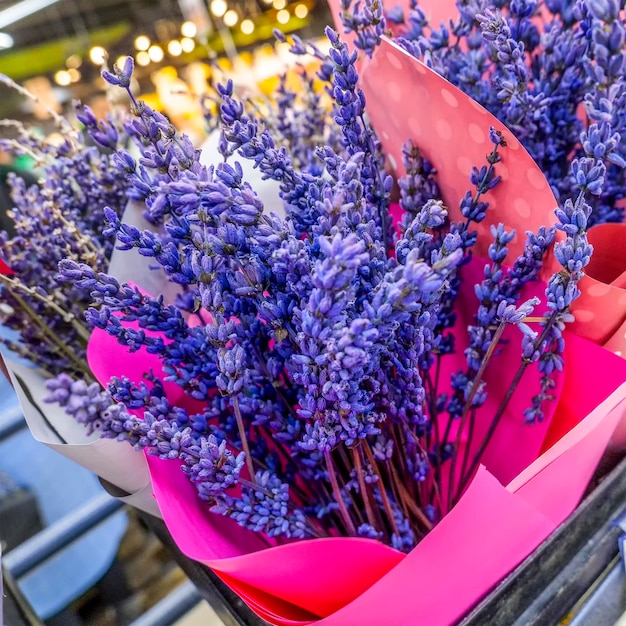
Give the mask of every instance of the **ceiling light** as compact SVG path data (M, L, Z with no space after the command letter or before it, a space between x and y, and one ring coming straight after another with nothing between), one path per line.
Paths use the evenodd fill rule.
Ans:
M197 28L194 22L186 21L181 26L181 34L185 37L192 38L196 36L197 32Z
M189 53L194 50L195 46L195 42L193 39L189 38L183 38L180 43L182 49L185 53Z
M309 12L309 11L306 5L302 4L298 4L295 8L294 11L295 15L300 19L302 19L306 18Z
M136 56L136 61L138 65L142 66L146 66L150 64L151 60L150 55L145 51L139 51Z
M24 0L0 11L0 28L3 28L21 20L47 7L57 3L60 0Z
M67 71L70 77L72 83L78 82L81 78L81 74L79 70L75 68L71 68L67 70Z
M276 14L276 19L279 23L284 25L288 23L290 19L290 16L289 11L283 9L283 10L278 11L277 16Z
M7 49L12 47L14 43L13 37L7 33L0 32L0 49Z
M61 86L68 86L72 83L70 73L66 70L58 70L54 75L54 79L57 84Z
M240 26L241 32L247 35L253 34L252 33L254 32L255 26L254 22L250 19L246 19L244 20L243 20Z
M181 43L177 40L171 40L168 44L167 48L170 55L175 57L180 55L183 51Z
M136 49L142 51L147 51L150 46L150 39L144 35L140 35L135 39L134 44Z
M160 46L156 45L151 45L148 50L148 55L151 61L155 62L159 62L163 60L164 56L163 50Z
M232 27L236 25L239 19L237 12L231 9L226 12L224 16L224 22L227 26Z
M273 7L277 10L281 10L285 8L287 3L286 0L273 0Z
M218 17L222 17L226 12L228 7L225 0L212 0L210 7L211 12L214 16Z
M101 65L104 63L107 56L106 50L100 46L93 46L89 52L89 56L92 63L96 65Z

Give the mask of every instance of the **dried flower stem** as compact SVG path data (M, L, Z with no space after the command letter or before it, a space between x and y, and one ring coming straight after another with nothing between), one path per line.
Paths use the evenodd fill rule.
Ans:
M398 537L400 534L391 506L383 481L383 477L380 471L378 473L380 482L379 483L379 489L384 508L393 531ZM378 467L370 447L366 440L364 441L362 447L372 467Z
M33 321L42 332L52 346L56 347L57 350L71 360L79 371L85 375L89 379L93 378L91 372L84 362L76 356L73 350L62 341L59 338L40 318L37 314L23 298L15 292L11 292L12 296L24 311ZM3 275L0 275L0 281L7 281L12 280Z
M64 322L71 324L78 334L80 338L84 340L85 344L89 340L90 334L89 330L81 324L73 313L66 311L56 304L52 298L44 296L36 291L37 290L20 282L19 280L10 278L5 275L0 274L0 281L13 288L18 289L30 296L40 301L53 311L59 315ZM15 296L15 292L11 290L11 295Z
M374 529L377 526L369 495L369 492L363 476L363 468L359 452L356 448L352 448L352 455L359 485L360 490L364 505L368 522Z
M493 338L477 372L474 378L470 392L463 408L460 422L456 437L449 478L447 505L448 509L450 508L452 501L458 455L457 453L459 449L464 429L467 421L470 416L470 410L473 400L481 385L485 370L498 345L506 327L506 322L501 322L495 332ZM471 442L468 436L465 454L468 454L468 450ZM469 426L473 432L473 424ZM463 466L467 463L464 461Z
M248 440L246 434L239 403L238 395L232 395L233 407L238 429L239 436L241 440L243 450L245 454L246 465L250 476L250 480L254 483L256 482L255 475L254 466Z
M357 532L346 506L337 480L336 469L332 460L331 451L326 450L324 454L329 479L332 487L334 498L339 508L340 513L346 527L348 534L352 536L357 536Z
M524 360L517 372L503 400L498 408L475 456L465 476L461 476L455 497L454 502L456 502L462 493L468 481L474 473L478 466L487 446L491 439L523 375L532 361ZM547 337L552 327L557 320L558 312L556 311L552 313L541 334L534 344L537 350Z
M54 121L57 127L65 134L69 135L73 135L77 132L75 130L62 115L60 115L50 107L43 102L34 94L24 87L14 81L4 74L0 74L0 82L7 86L38 105L43 107L46 112Z

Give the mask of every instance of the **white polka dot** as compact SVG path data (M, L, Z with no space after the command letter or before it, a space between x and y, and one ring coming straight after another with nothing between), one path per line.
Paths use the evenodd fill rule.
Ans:
M430 94L427 88L421 85L419 85L414 88L414 93L417 100L422 104L427 103L430 99Z
M496 171L497 175L499 175L503 181L505 181L509 179L509 171L507 167L502 163L498 163L496 166Z
M516 151L520 149L521 145L519 141L515 138L514 137L505 135L505 139L507 143L507 148L511 150Z
M388 61L395 69L399 70L403 70L403 65L402 61L398 56L399 53L396 53L392 51L387 51L386 56Z
M622 307L626 307L626 293L625 293L619 297L618 304Z
M471 140L477 144L481 144L485 142L485 133L479 125L474 123L469 123L468 130Z
M460 173L464 176L469 176L472 170L473 164L472 160L466 156L461 156L457 158L457 167Z
M586 292L589 296L594 297L602 297L606 295L610 292L611 288L609 285L602 283L597 282L591 285L587 288Z
M531 186L537 190L543 190L546 186L546 180L544 174L537 168L531 166L527 171L527 178Z
M415 68L419 74L423 75L427 75L427 70L425 65L424 64L420 62L416 62L415 64Z
M390 97L392 101L396 102L400 102L402 99L402 92L400 86L394 82L390 82L387 86L388 92Z
M454 108L458 107L458 101L455 95L448 89L442 87L441 92L444 101L450 106Z
M591 321L595 318L595 314L591 311L583 309L578 309L574 311L574 316L576 321L585 323Z
M393 155L389 154L388 157L389 162L392 168L392 169L396 170L397 168L397 163L395 158Z
M622 356L622 351L618 350L616 350L615 353L618 356Z
M408 121L408 125L411 132L413 136L417 136L421 135L422 131L422 129L420 123L417 118L413 117L410 117Z
M469 98L469 101L471 105L476 111L482 115L487 115L488 111L477 102L471 98Z
M445 120L441 119L436 122L435 128L438 135L441 139L446 140L450 140L453 134L451 125Z
M530 217L531 213L531 207L527 201L523 198L516 198L513 203L514 208L516 212L520 217L525 218Z

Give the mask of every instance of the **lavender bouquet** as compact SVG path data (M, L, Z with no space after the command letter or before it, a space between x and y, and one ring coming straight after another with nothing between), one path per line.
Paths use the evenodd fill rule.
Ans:
M527 234L520 254L504 265L515 234L502 223L491 228L487 259L474 255L479 227L489 213L490 192L504 184L497 172L514 134L486 128L490 146L483 163L474 163L460 207L445 207L434 166L411 141L403 147L405 174L398 179L400 215L395 219L389 210L395 181L387 173L380 143L367 121L354 52L329 28L330 56L294 38L293 52L317 54L333 106L331 115L309 93L278 92L276 124L246 109L229 82L219 88L222 165L206 168L186 138L131 93L132 61L103 75L130 95L133 120L128 125L140 140L140 160L119 148L114 158L133 198L144 203L153 230L126 224L114 209L105 208L105 236L116 236L119 247L150 258L182 289L174 303L121 282L90 264L70 258L60 261L59 282L90 293L93 305L84 316L91 327L90 366L106 388L107 408L92 417L88 427L148 452L155 494L167 524L184 551L208 562L261 615L274 623L305 623L334 614L326 623L379 623L381 609L336 617L355 598L405 567L416 577L422 545L445 544L442 534L454 523L498 554L474 581L461 584L458 601L432 611L424 623L447 623L532 549L574 506L615 421L616 390L626 378L623 361L564 332L583 272L591 257L587 226L620 216L612 180L621 180L623 161L620 126L602 115L584 131L573 117L564 120L581 132L553 173L563 201L555 213L557 223ZM571 476L557 509L544 516L478 467L499 465L499 481L531 485L527 469L549 439L550 429L575 424L587 415L603 437L566 436L560 449ZM279 182L284 219L263 206L232 154L252 161L265 177ZM481 9L462 19L469 48L489 59L491 22L508 25L507 17ZM436 34L405 39L405 50L452 64L462 55ZM370 52L385 28L376 2L350 19ZM598 372L608 365L613 374L591 386L573 384L567 359L583 357ZM509 535L491 537L469 515L483 502ZM584 38L588 23L567 20L554 9L561 32ZM530 117L542 100L501 98L502 110L517 107ZM395 623L419 623L413 601L404 595ZM551 249L561 268L543 285L537 278ZM340 555L335 578L314 555L326 549ZM599 65L588 37L580 60L584 69ZM613 19L589 16L589 28L600 32ZM565 383L577 397L564 408L558 400ZM604 85L591 75L585 89L604 95ZM518 83L514 94L523 99L536 82ZM545 474L538 482L549 493L556 476ZM533 11L510 19L517 24L529 23ZM429 571L435 581L447 573L444 566ZM87 120L95 135L98 121Z

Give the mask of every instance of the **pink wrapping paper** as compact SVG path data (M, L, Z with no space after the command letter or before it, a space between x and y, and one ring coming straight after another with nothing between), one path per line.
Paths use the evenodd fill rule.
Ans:
M388 39L384 39L371 60L363 70L361 86L366 97L366 108L372 124L377 132L389 161L397 176L403 175L402 146L410 138L422 153L438 170L437 179L452 220L461 221L460 202L470 188L469 177L473 166L480 167L486 163L485 155L493 149L488 134L491 126L502 132L508 146L501 151L502 161L496 165L496 172L504 181L483 197L490 204L486 219L476 227L479 234L476 254L486 258L491 240L489 228L503 221L509 229L515 228L517 235L509 247L508 262L523 251L526 231L555 223L554 212L557 202L541 170L513 134L488 111L450 83ZM546 275L552 274L556 261L550 260Z
M485 458L487 466L480 469L461 500L428 536L407 556L373 540L341 538L300 541L269 549L261 536L239 528L235 522L209 512L175 462L147 457L154 490L164 521L184 554L210 566L264 619L283 626L316 622L339 626L390 623L409 626L419 623L435 626L453 623L539 544L575 507L624 409L626 389L626 361L579 337L567 336L566 365L560 399L544 425L524 427L520 413L518 421L503 421L502 428L513 439L516 432L529 438L503 453L497 434ZM89 362L99 381L104 382L126 365L135 378L148 363L158 372L157 365L147 353L138 352L121 358L114 339L103 333L95 333L90 343L89 355L110 355ZM522 403L528 400L537 380L531 373ZM492 373L508 371L501 363ZM403 601L389 602L391 596Z
M0 274L6 275L9 276L13 276L14 274L13 270L0 258Z

